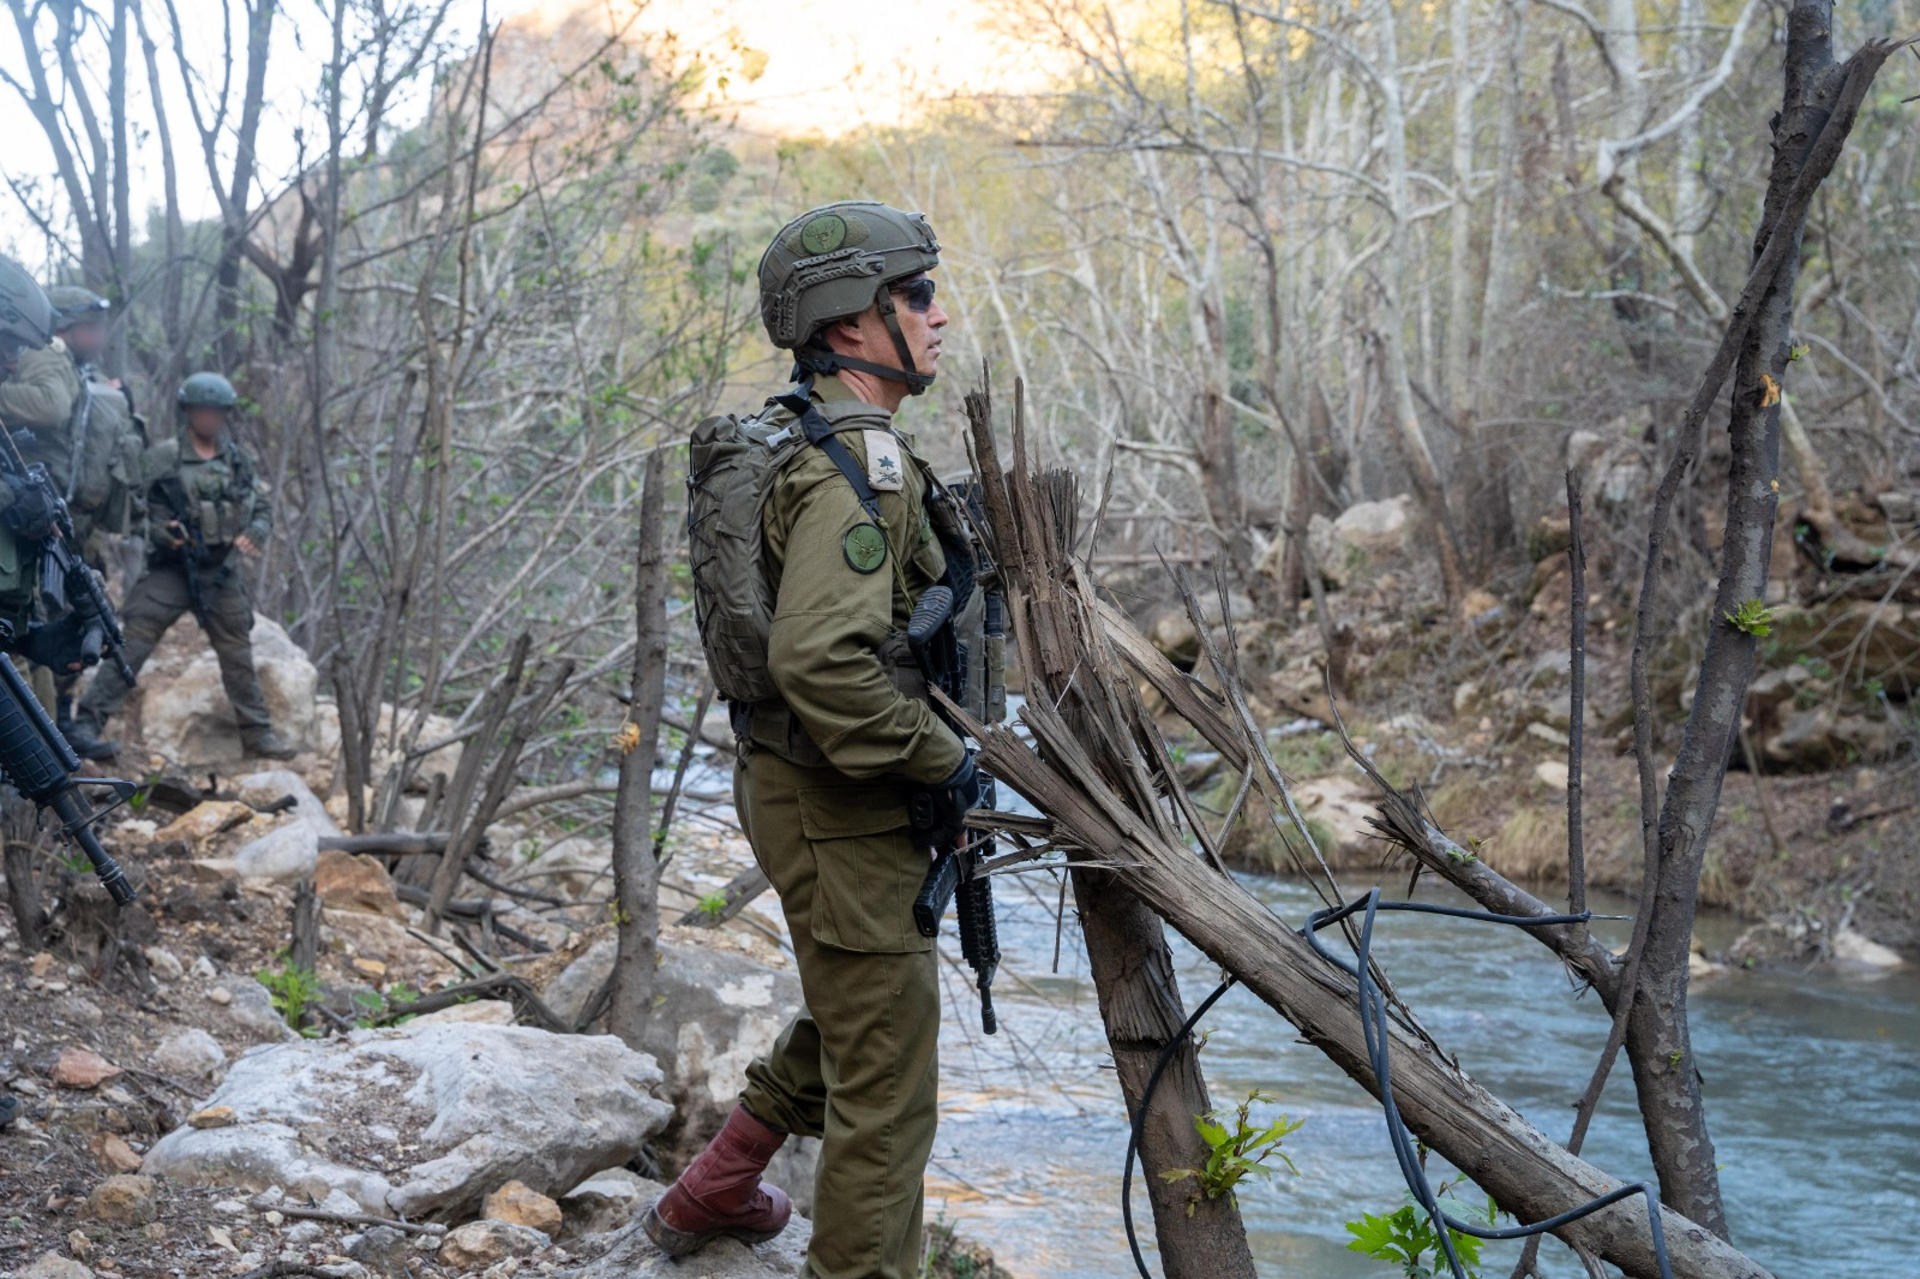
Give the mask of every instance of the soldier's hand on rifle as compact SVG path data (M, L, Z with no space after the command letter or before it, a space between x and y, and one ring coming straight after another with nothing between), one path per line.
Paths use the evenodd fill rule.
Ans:
M256 543L247 535L243 533L236 536L234 546L244 554L249 555L256 554L259 548Z
M169 520L162 527L161 531L168 549L176 550L186 545L188 539L188 535L184 525L178 520Z
M910 816L915 833L934 848L952 847L963 836L965 815L979 805L984 793L984 783L974 763L974 753L969 750L954 773L937 785L921 789L913 795L910 806Z
M8 501L4 511L0 511L0 524L16 536L29 540L44 540L52 534L54 526L54 511L52 503L41 487L24 478L8 473L4 477Z

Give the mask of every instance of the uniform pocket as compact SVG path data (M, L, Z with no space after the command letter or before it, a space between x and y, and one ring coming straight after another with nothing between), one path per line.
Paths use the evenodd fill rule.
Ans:
M924 851L915 849L908 836L908 810L900 787L890 786L804 788L797 793L802 829L815 858L816 880L810 929L816 942L846 950L873 953L908 953L930 951L933 940L920 935L913 922L912 905L931 863Z

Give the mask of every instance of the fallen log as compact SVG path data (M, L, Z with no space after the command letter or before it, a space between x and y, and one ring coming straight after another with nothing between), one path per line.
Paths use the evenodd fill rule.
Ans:
M1098 865L1294 1025L1304 1037L1364 1088L1379 1095L1357 1010L1355 977L1315 953L1305 938L1189 846L1171 799L1179 783L1159 762L1167 754L1120 653L1141 648L1107 639L1124 622L1101 612L1091 584L1049 531L1058 521L1039 496L1048 488L1026 472L1018 420L1011 476L1001 474L991 426L977 418L974 441L996 543L1013 590L1010 610L1021 652L1046 655L1028 668L1074 672L1062 686L1034 688L1020 716L1034 736L1030 746L1011 728L974 723L956 706L948 706L980 744L982 767L1029 800L1048 819L1051 838L1075 864ZM1394 1099L1406 1124L1421 1141L1457 1166L1521 1222L1541 1221L1586 1204L1626 1184L1569 1153L1474 1081L1431 1042L1396 1024L1391 1030ZM1634 1277L1659 1273L1643 1199L1611 1205L1554 1231L1565 1242L1589 1249ZM1772 1279L1767 1270L1694 1221L1660 1209L1673 1272L1694 1279ZM1209 740L1228 755L1233 723L1212 707ZM1254 759L1261 744L1242 736L1237 755Z

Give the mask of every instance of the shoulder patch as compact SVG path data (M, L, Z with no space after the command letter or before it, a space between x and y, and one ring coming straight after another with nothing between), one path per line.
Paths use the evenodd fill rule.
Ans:
M903 447L899 439L890 431L869 429L862 432L867 461L868 484L877 492L900 492L904 487L906 474Z
M849 566L859 573L870 574L878 570L885 562L888 548L884 534L875 524L863 522L849 529L843 539L843 555Z

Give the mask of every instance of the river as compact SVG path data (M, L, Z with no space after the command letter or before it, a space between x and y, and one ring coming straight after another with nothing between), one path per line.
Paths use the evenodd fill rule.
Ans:
M1831 971L1731 973L1696 982L1692 999L1695 1038L1734 1240L1783 1279L1920 1279L1920 975L1910 969L1871 979ZM1028 873L997 880L1005 968L995 991L1002 1033L986 1039L964 970L948 970L941 1123L928 1185L928 1214L953 1220L1023 1279L1121 1279L1132 1274L1117 1199L1126 1132L1083 950L1070 908L1054 971L1056 880ZM1202 1059L1216 1106L1236 1103L1255 1088L1275 1099L1254 1111L1306 1120L1285 1146L1301 1173L1245 1185L1239 1197L1261 1275L1301 1279L1396 1278L1397 1268L1348 1252L1342 1223L1365 1211L1390 1212L1405 1201L1380 1112L1367 1096L1253 996L1236 988L1208 1015ZM1577 996L1547 950L1517 929L1405 913L1381 916L1375 951L1406 1001L1475 1078L1562 1140L1608 1027L1597 999ZM1587 1156L1614 1175L1651 1178L1625 1063L1620 1063L1588 1141ZM1289 922L1298 925L1318 902L1299 882L1246 876L1246 886ZM1202 955L1174 938L1188 1008L1210 991L1220 975ZM1519 1245L1488 1244L1480 1271L1488 1279L1510 1273ZM1563 1246L1549 1240L1541 1250L1548 1274L1572 1278L1584 1273ZM1702 934L1715 946L1732 921L1702 920ZM1150 1236L1150 1215L1136 1183L1136 1218ZM1600 899L1594 909L1627 913L1630 903ZM1627 924L1614 924L1612 944L1624 943ZM1423 896L1449 901L1445 887Z

